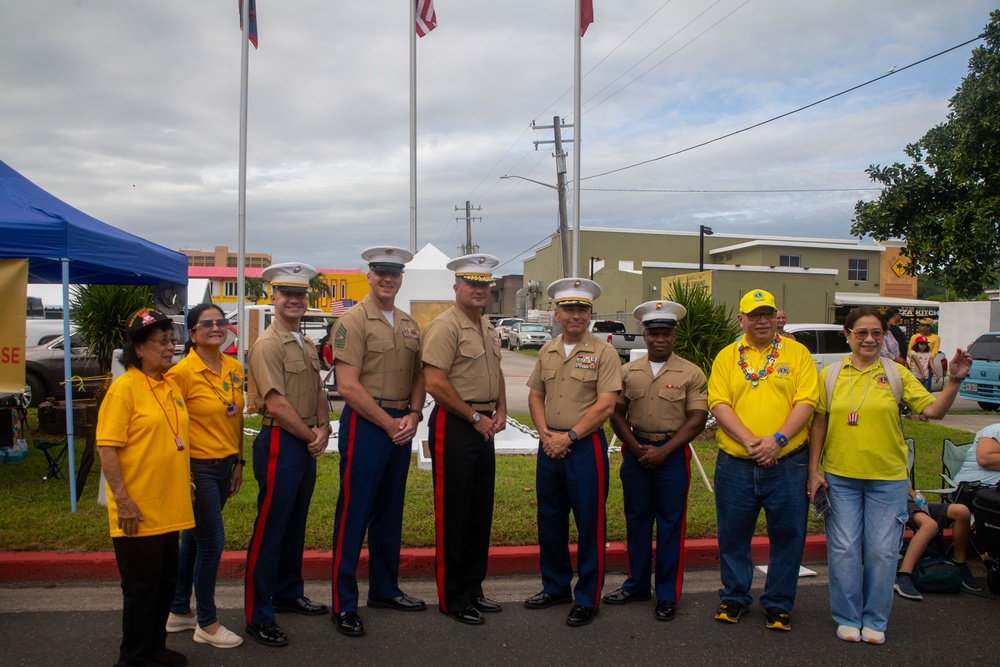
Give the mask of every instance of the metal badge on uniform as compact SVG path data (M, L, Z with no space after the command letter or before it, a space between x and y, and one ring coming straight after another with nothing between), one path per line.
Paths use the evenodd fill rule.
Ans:
M234 404L227 406L227 412L226 410L228 416L238 416L239 413L238 406Z
M598 358L589 356L577 355L575 363L575 368L580 369L596 370L598 366Z

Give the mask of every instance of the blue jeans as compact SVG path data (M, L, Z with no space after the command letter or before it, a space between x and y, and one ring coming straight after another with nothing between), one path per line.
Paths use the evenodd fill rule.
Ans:
M783 457L771 468L761 467L751 460L736 458L720 450L715 469L715 493L722 587L719 592L722 601L732 600L749 607L753 600L749 593L753 577L751 542L760 510L764 509L770 545L770 556L765 586L759 601L764 608L776 607L790 613L794 603L805 540L808 505L807 488L808 449L803 447L799 452Z
M864 627L879 631L885 631L893 600L893 589L903 531L907 518L906 503L908 484L906 480L897 481L853 479L826 473L831 508L826 517L831 614L836 623L857 628Z
M204 628L216 622L215 589L219 566L224 547L225 539L222 510L229 496L232 470L237 457L233 455L222 459L191 459L192 479L196 487L193 507L196 526L192 530L182 530L179 547L179 562L177 582L171 611L176 614L188 614L191 609L190 602L193 584L196 601L198 625Z

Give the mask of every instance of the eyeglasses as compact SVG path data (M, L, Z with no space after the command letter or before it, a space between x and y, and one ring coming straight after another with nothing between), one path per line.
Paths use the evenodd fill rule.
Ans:
M206 331L210 330L214 327L225 330L229 323L227 319L216 319L214 320L204 320L197 322L196 327Z
M857 340L862 341L866 339L870 336L876 341L884 339L885 331L876 329L876 330L852 330L850 334L854 335Z
M157 345L165 347L170 346L170 347L175 346L177 342L175 338L171 337L155 338L150 337L152 338L148 338L146 342Z
M774 320L776 317L776 311L768 311L770 312L751 314L744 314L750 322L754 323L759 322L762 318L768 320Z

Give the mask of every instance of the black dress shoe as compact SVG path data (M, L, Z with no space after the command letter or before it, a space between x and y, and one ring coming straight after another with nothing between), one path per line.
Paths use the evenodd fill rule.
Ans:
M425 601L414 598L404 594L395 598L380 600L368 599L367 604L368 608L385 608L400 611L422 611L426 609Z
M574 605L566 620L567 625L577 627L589 624L599 612L596 608L585 607L581 605Z
M544 609L555 605L566 604L572 602L572 596L555 597L543 592L537 594L526 599L524 605L529 609Z
M626 604L631 602L648 601L652 598L649 593L643 594L628 592L624 588L620 588L615 591L604 596L603 599L607 604L617 605Z
M286 636L277 624L273 623L265 624L248 624L246 627L246 633L262 644L269 647L282 647L287 645L288 641Z
M476 625L483 624L485 620L481 613L474 606L470 605L459 611L452 611L448 612L442 611L455 620L463 624Z
M289 602L274 602L273 607L276 612L293 612L305 615L319 615L327 613L328 609L326 605L319 603L315 603L304 596Z
M166 648L146 654L146 659L151 662L156 664L163 665L182 666L187 664L187 659L185 655L179 652Z
M332 614L332 619L338 631L345 636L354 637L359 637L365 634L364 624L360 616L355 612L342 612Z
M473 606L479 611L485 613L497 613L502 611L502 605L490 599L481 596L474 601Z
M676 616L676 607L675 603L668 601L657 601L657 602L654 614L655 618L660 621L672 621Z

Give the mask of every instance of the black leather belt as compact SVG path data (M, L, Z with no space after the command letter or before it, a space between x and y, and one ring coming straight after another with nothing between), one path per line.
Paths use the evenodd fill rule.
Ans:
M378 398L372 398L380 407L385 408L400 409L398 410L408 409L410 404L408 399L394 400Z
M272 417L264 416L262 422L263 426L280 426L277 421L277 420ZM303 423L311 427L315 427L317 423L316 417L312 417L310 418L303 418Z
M652 432L647 432L632 428L633 433L637 436L654 443L667 441L671 437L671 433L664 432L660 433Z

